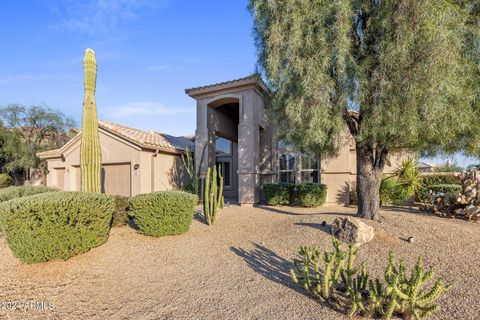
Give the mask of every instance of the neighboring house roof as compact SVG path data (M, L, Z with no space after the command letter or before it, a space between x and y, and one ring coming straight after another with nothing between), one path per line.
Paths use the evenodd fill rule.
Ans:
M191 88L185 89L186 94L192 97L197 95L211 92L221 90L239 87L249 85L254 85L258 87L263 91L267 91L267 88L258 74L254 74L249 76L233 80L202 86Z
M144 148L169 152L172 151L182 153L188 148L192 151L194 148L194 143L182 137L177 137L153 131L146 132L141 130L132 128L122 125L102 120L98 120L99 128L100 128L112 133ZM38 153L37 156L44 159L51 158L60 157L65 149L75 140L81 136L81 130L80 130L76 137L72 139L65 145L61 148Z

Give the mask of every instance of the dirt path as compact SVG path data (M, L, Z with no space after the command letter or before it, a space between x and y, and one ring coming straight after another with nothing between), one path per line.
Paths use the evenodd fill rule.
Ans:
M249 208L231 207L224 210L216 226L210 227L195 220L189 232L183 235L158 238L145 237L126 227L112 229L110 238L106 244L89 252L66 261L24 266L13 257L4 240L0 237L0 301L42 301L54 304L51 310L0 310L0 319L253 319L344 319L345 317L306 297L293 287L289 276L290 262L300 244L316 243L330 248L330 237L320 225L323 219L330 223L336 216L354 213L353 209L338 208L302 209L284 207L276 208ZM397 211L384 211L384 222L373 225L380 229L375 240L363 246L358 259L366 261L377 276L381 276L389 249L412 264L418 255L424 255L427 264L435 264L437 269L454 286L442 300L443 312L437 319L480 319L480 306L477 298L480 294L479 259L480 225ZM413 245L401 239L413 236L417 239Z

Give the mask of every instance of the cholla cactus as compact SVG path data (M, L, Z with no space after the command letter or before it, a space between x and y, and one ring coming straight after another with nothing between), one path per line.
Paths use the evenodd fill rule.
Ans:
M81 190L88 192L101 192L101 153L98 129L98 123L95 99L96 75L97 67L94 50L88 48L85 53L84 62L84 83L85 91L83 104L82 123L81 157L80 161L81 171Z
M217 218L220 211L224 206L223 187L223 177L221 173L221 166L213 166L213 173L211 176L211 168L208 168L206 177L204 181L204 193L203 200L204 214L208 224L211 225L215 223Z

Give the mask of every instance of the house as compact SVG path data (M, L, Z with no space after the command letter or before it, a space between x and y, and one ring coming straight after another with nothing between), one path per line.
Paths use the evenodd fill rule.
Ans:
M419 171L419 172L424 173L434 172L436 167L437 166L424 162L418 162L417 167Z
M291 182L297 184L303 182L322 183L327 185L327 203L334 203L346 205L350 204L350 195L355 188L356 174L356 163L355 146L346 129L345 143L335 158L327 158L318 153L308 152L302 153L276 139L275 128L267 116L265 101L266 87L256 75L243 78L194 88L186 89L186 93L196 101L196 129L194 143L189 138L175 137L155 132L147 132L104 121L99 121L100 141L102 152L102 189L105 193L129 196L153 191L174 189L185 183L187 178L179 157L188 147L195 150L195 160L200 176L205 176L208 168L220 163L224 179L224 196L244 205L252 205L262 200L262 184L270 182ZM44 152L38 155L48 161L47 186L57 186L64 190L80 190L80 153L81 131L61 149ZM389 158L384 172L389 175L407 155L396 155Z
M180 157L185 151L187 147L193 150L194 146L193 142L184 138L176 137L151 131L147 132L106 121L99 120L99 134L102 157L102 192L124 196L128 196L155 191L170 190L181 186L189 180L182 168L182 162ZM38 154L39 158L46 159L48 164L47 185L54 186L66 191L80 191L80 147L82 134L80 129L78 134L61 148L47 151Z
M309 182L326 184L328 189L326 202L348 205L350 201L350 195L355 186L356 176L356 164L355 145L346 128L345 143L335 158L326 158L319 154L311 152L301 153L275 139L275 129L267 117L265 102L266 87L258 76L254 75L245 78L194 88L186 89L186 93L197 101L197 124L195 142L196 164L201 176L205 175L208 168L216 163L221 164L225 184L224 189L225 196L237 199L240 204L251 205L261 201L261 185L270 182L290 182L294 183ZM385 174L391 174L408 154L398 154L389 157L385 170Z

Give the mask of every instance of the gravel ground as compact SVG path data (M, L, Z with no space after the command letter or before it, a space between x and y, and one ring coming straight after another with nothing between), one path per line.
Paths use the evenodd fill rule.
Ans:
M189 232L183 235L152 238L140 235L128 227L114 228L107 243L86 253L64 262L58 261L33 265L23 265L13 257L4 240L0 237L0 302L42 301L53 304L52 310L5 310L5 303L0 310L0 319L345 319L346 317L309 298L293 287L289 276L290 262L299 245L314 243L331 248L329 233L321 225L322 219L330 223L337 217L354 214L354 209L331 207L308 209L282 207L270 208L266 207L252 208L229 207L223 211L216 225L210 227L195 219ZM427 264L431 264L454 286L442 299L442 313L432 317L438 319L480 319L480 278L478 274L480 264L479 255L480 225L418 214L399 210L384 210L382 223L369 223L376 228L376 239L362 246L357 261L367 261L373 274L381 277L390 249L410 264L414 263L418 255L423 255ZM414 235L416 242L411 244L401 239Z

